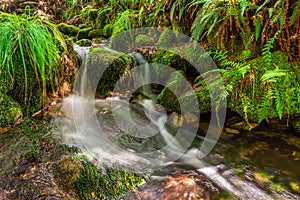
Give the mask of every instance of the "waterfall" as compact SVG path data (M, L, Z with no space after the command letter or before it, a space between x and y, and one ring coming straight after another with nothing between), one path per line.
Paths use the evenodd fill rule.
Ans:
M79 95L73 95L64 99L64 106L65 112L72 116L73 125L76 127L76 131L70 131L65 137L66 143L70 143L80 145L83 150L101 163L110 166L118 164L130 170L134 170L138 172L150 172L159 168L173 164L188 165L193 167L210 178L214 182L224 189L232 193L241 199L272 199L268 194L254 185L239 179L235 176L220 173L219 170L223 165L213 165L203 159L199 159L200 149L196 148L188 149L184 148L189 142L189 140L194 139L187 130L181 129L177 135L187 138L187 141L180 139L167 130L165 126L168 116L165 112L158 110L153 100L146 97L153 97L150 84L151 80L150 73L150 67L148 63L139 53L134 56L140 64L138 71L134 79L138 85L143 85L142 92L146 98L142 99L134 99L130 104L127 100L116 97L112 97L105 99L97 99L93 101L89 98L85 98L88 81L86 76L87 72L86 60L89 48L74 47L82 59L83 67L81 76L79 80ZM160 149L156 149L156 145L161 142L163 144ZM159 141L153 140L159 138Z
M81 79L81 84L79 93L82 97L83 96L85 95L85 91L87 83L87 79L86 75L87 71L86 63L88 55L90 48L91 47L80 47L80 46L75 44L74 47L74 49L77 53L81 60L82 64L81 65L81 69L82 67L83 71Z

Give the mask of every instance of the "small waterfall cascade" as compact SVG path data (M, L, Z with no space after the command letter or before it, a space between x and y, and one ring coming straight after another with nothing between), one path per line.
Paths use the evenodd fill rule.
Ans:
M87 71L86 60L89 48L74 47L82 59L83 69L80 79L80 84L79 95L73 95L64 99L66 111L72 113L72 120L76 130L65 135L65 139L66 143L79 145L88 154L95 158L101 163L110 166L117 164L138 172L150 172L165 166L176 164L192 166L200 172L206 175L214 182L222 188L230 192L241 199L262 199L267 200L273 198L255 185L239 179L235 176L227 175L221 172L226 168L223 164L213 165L204 160L199 158L200 149L196 148L184 148L195 138L186 130L182 130L174 136L165 126L168 116L165 112L158 110L152 98L153 94L151 88L150 66L139 53L134 56L141 66L134 80L137 84L142 86L143 99L135 99L131 102L118 97L111 97L104 99L97 99L93 101L89 98L84 97L88 82L86 75ZM158 149L155 145L159 145Z
M81 96L84 96L84 93L86 88L85 86L87 85L86 74L87 66L86 68L86 63L89 51L91 47L81 47L78 45L74 45L74 49L77 53L81 61L81 66L83 69L83 71L81 79L81 84L80 88L81 88L79 92Z

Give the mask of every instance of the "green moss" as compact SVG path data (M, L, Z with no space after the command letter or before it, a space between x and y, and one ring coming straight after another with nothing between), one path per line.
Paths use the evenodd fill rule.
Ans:
M291 190L292 188L292 191L297 193L300 194L300 186L299 182L290 182L290 185L289 183Z
M140 34L135 38L135 42L137 46L153 46L154 44L154 39L151 37L150 37L146 35Z
M109 169L106 169L106 173L100 177L99 181L99 185L101 189L100 192L101 193L100 197L104 199L114 199L118 197L126 192L131 190L135 188L144 182L143 177L140 175L126 171L111 168L107 168Z
M194 80L198 75L197 71L196 70L189 62L179 55L171 51L159 50L152 56L151 62L154 63L156 63L170 67L174 69L175 70L179 70L183 71L183 75L189 80ZM159 74L164 73L158 68L156 68L156 73Z
M137 186L141 184L143 180L142 176L126 171L111 168L107 168L104 174L100 175L95 165L89 162L86 162L83 167L80 171L79 175L75 182L76 191L80 198L81 199L94 199L98 198L105 199L114 199L126 192L133 189Z
M79 195L80 199L94 199L95 197L100 195L99 192L100 191L99 184L99 179L98 172L96 166L88 162L88 163L84 165L84 166L80 171L78 178L74 181L77 193Z
M54 176L60 188L61 188L67 192L74 191L75 191L75 186L74 184L75 182L78 178L81 166L81 162L77 159L72 157L68 157L61 160L58 163L53 166Z
M90 26L89 28L85 28L78 31L78 33L76 37L77 37L77 40L84 39L89 39L89 33L92 29Z
M71 36L76 36L79 30L79 28L73 25L69 25L65 23L61 23L57 25L57 26L60 31L66 35Z
M5 94L0 93L0 114L1 112L0 119L0 127L4 127L8 125L13 123L15 119L19 118L22 114L22 110L19 104L16 102L9 96Z
M161 34L158 41L158 46L161 48L168 49L175 45L177 43L176 39L176 35L175 34L172 30L166 29L161 33Z
M89 55L87 62L87 65L94 66L109 66L103 73L97 87L97 95L102 96L108 96L110 91L114 91L113 90L116 84L124 74L124 73L129 71L131 69L136 66L136 63L133 58L127 55L118 52L114 52L109 50L102 47L97 47L99 48L94 48L90 50ZM92 74L93 76L96 72ZM101 70L101 68L97 69Z
M113 28L113 25L111 24L106 24L103 29L103 32L104 36L109 37L111 37Z
M80 45L78 46L83 46L83 47L87 46L91 46L92 45L92 41L88 39L82 39L76 42L76 44Z
M103 34L103 29L98 29L94 30L91 30L88 35L90 39L91 38L96 38L101 37L105 34Z

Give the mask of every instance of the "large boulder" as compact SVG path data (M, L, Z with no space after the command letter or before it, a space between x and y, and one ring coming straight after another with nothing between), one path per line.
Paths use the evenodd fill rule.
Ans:
M97 95L102 97L107 96L113 91L118 81L131 69L136 66L136 62L132 57L122 53L110 50L106 48L102 47L97 47L90 50L87 62L87 69L91 68L96 71L91 72L89 76L94 76L98 74L98 70L102 71L103 67L107 67L99 79L98 85L96 91ZM95 78L97 79L97 77L92 77Z

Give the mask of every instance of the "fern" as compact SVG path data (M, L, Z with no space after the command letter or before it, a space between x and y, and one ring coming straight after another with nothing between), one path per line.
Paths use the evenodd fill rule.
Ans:
M261 27L261 21L260 17L257 17L255 21L255 40L258 41L260 35Z
M267 120L270 113L270 111L272 99L274 99L273 91L271 87L267 87L267 92L264 94L262 103L259 105L257 113L258 113L258 123L260 123L265 119Z
M281 30L278 30L274 35L274 36L270 38L266 44L264 46L262 50L263 59L264 59L266 63L270 65L272 63L272 59L271 50L273 47L273 45L275 41L279 34L280 34Z
M281 119L283 114L283 107L280 93L278 89L276 87L275 90L275 97L276 111L277 113L279 118Z

